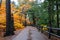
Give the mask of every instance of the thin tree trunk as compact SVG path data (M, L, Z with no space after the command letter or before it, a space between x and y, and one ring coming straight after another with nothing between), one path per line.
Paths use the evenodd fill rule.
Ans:
M56 0L56 9L57 13L56 11L57 15L57 26L59 29L59 11L58 4L58 0ZM58 30L57 32L58 36L60 34L60 30Z
M52 13L53 9L52 6L53 8L52 1L51 0L47 1L49 2L48 8L49 18L49 28L50 26L49 31L49 38L51 38L51 34L50 34L52 31L51 27L52 29Z
M36 24L35 17L34 13L32 13L33 25L34 27Z
M0 0L0 6L1 8L2 1L3 0Z

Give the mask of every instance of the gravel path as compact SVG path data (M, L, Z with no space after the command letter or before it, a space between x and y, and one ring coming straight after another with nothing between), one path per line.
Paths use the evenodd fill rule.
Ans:
M30 26L28 27L27 27L23 30L14 38L11 40L48 40L46 36L44 38L43 34L42 34L39 32L38 31L36 28Z

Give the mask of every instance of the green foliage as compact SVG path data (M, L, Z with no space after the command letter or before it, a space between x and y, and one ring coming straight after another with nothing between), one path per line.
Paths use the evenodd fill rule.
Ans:
M30 19L32 19L33 14L34 14L36 21L36 25L48 24L48 15L47 8L44 7L44 6L46 3L45 4L43 3L39 4L33 4L31 8L27 11L28 14Z
M36 24L39 25L43 25L41 24L48 25L49 25L49 18L50 20L49 16L48 7L49 3L48 0L43 1L45 2L39 4L35 3L33 3L32 2L31 7L27 12L31 21L33 21L32 18L34 13L34 15L36 20ZM51 14L52 22L51 20L52 24L52 27L57 27L57 16L56 9L54 3L54 1L52 1L52 4L51 9L53 9L49 12L51 12L50 16Z

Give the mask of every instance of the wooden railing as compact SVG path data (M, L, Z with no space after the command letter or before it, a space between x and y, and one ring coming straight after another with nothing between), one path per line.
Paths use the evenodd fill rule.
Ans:
M51 30L55 30L58 31L59 30L60 32L60 28L55 28L45 27L41 27L41 32L43 33L44 32L48 33L49 38L50 40L51 36L53 36L59 38L60 38L60 36L56 34L51 32ZM46 30L42 30L43 28L47 28L49 30L44 31Z

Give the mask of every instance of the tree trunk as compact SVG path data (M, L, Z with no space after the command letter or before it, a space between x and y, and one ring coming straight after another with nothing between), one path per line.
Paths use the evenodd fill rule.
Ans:
M14 18L12 13L11 16L11 24L13 31L15 31L14 24Z
M47 1L49 2L48 8L49 18L49 28L50 26L49 31L49 38L51 38L51 34L50 34L52 31L52 27L53 15L52 16L53 8L53 2L51 0Z
M2 1L3 0L0 0L0 6L1 8Z
M34 27L36 24L35 17L34 13L32 13L33 25Z
M59 29L59 11L58 4L58 0L56 0L56 7L57 19L57 26ZM57 35L60 35L60 30L58 30L57 33Z
M10 0L6 0L6 32L4 36L7 36L14 35L14 32L12 22L11 11Z

